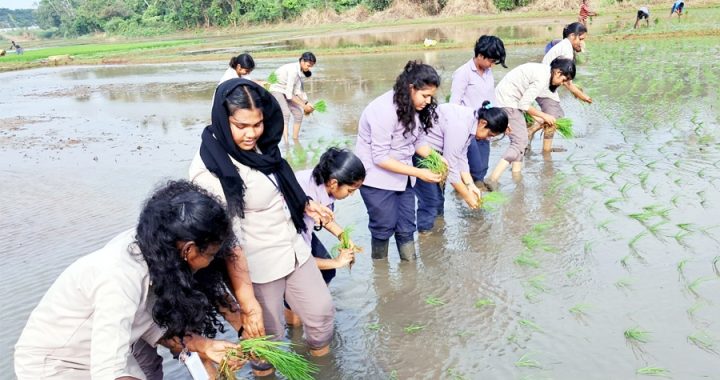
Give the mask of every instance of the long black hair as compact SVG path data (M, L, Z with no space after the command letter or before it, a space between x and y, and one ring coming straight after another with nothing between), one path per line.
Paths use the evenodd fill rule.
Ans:
M571 34L575 34L577 36L587 33L587 29L582 23L576 22L574 22L564 27L563 32L563 39L568 38Z
M362 162L358 157L348 150L334 147L330 147L326 152L322 154L318 163L312 171L312 175L314 180L317 185L324 184L333 179L337 180L339 186L346 185L353 185L365 179L366 175L366 171Z
M228 277L218 269L224 267L224 259L230 256L229 248L234 240L230 219L219 201L198 186L186 181L170 181L156 191L146 202L140 215L136 231L136 243L148 267L152 290L156 298L152 310L153 319L161 327L166 329L166 338L194 333L214 337L218 330L224 332L224 327L219 316L218 307L235 308L229 304L224 278ZM193 241L201 252L211 244L222 244L213 261L223 263L198 271L194 276L188 263L182 260L181 254L176 244L182 241Z
M232 57L229 63L229 67L235 69L238 65L242 68L249 70L253 70L255 67L255 63L251 55L247 53L243 53L235 57Z
M396 113L399 121L404 127L403 135L411 133L415 127L415 115L419 114L422 131L426 133L438 119L436 110L438 104L434 96L431 102L423 110L418 112L413 104L411 96L410 85L416 90L421 90L429 86L440 87L440 77L432 66L423 63L419 61L408 61L401 74L397 78L393 90L394 90L393 101L396 107Z
M479 109L475 111L475 116L477 120L485 120L487 123L486 127L496 134L501 134L506 132L508 125L508 118L506 113L501 108L493 107L490 101L485 100Z

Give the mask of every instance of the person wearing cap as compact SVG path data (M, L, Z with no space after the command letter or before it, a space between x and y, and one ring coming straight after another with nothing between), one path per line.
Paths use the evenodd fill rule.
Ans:
M646 26L650 27L649 26L649 18L650 12L647 6L643 6L638 9L636 19L634 26L634 30L638 27L640 20L645 19L646 23Z
M483 35L477 41L474 48L474 57L453 72L451 90L450 103L465 106L477 111L486 100L495 104L495 84L492 69L494 65L499 64L506 68L505 61L506 55L504 45L501 39L495 36ZM468 161L473 181L482 181L488 170L490 147L489 142L485 140L472 140L468 151Z
M437 107L438 121L436 125L427 132L426 140L432 148L443 156L448 163L449 168L447 180L471 210L480 207L481 192L472 179L468 162L468 150L474 141L486 141L492 137L505 133L508 125L507 115L500 108L496 108L488 101L484 101L480 108L475 110L471 108L451 103L442 104ZM418 201L417 212L417 228L420 233L428 233L433 227L436 218L443 215L444 209L444 184L427 182L419 178L416 182L414 189ZM414 166L419 167L420 157L416 154L413 158Z

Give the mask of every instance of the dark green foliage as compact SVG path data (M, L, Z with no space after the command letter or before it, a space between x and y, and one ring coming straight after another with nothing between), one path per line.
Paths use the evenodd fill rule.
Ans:
M531 0L493 0L495 5L498 10L512 10L516 8L525 6L529 4Z

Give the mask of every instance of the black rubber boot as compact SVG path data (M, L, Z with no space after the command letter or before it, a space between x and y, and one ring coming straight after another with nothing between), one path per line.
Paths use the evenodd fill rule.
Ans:
M406 236L404 235L400 236L396 233L396 242L400 258L404 261L410 261L415 259L416 253L414 241L412 234Z
M387 258L388 254L389 240L383 240L372 238L371 243L371 253L372 259L383 259Z

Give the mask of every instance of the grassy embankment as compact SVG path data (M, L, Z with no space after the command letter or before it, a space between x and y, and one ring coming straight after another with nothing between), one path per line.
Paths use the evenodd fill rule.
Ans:
M427 18L393 21L329 24L306 27L292 24L262 25L241 29L222 29L191 31L148 39L125 41L117 37L109 38L101 36L47 41L29 41L23 44L26 50L24 55L15 55L12 51L0 59L0 72L43 66L47 57L55 55L69 55L73 57L73 64L138 63L159 63L164 62L225 60L234 52L249 51L255 56L262 58L298 55L308 47L290 49L277 42L308 37L322 38L330 32L365 33L407 29L414 27L440 27L458 24L492 26L519 26L531 21L535 24L557 24L574 20L575 12L510 12L490 15L475 15L447 18ZM660 9L651 9L658 22L652 22L650 28L632 29L634 13L630 16L627 9L610 8L589 27L595 42L623 39L652 39L688 36L705 36L716 38L720 35L720 7L702 9L694 8L681 20L666 18ZM409 44L405 43L375 46L358 43L350 43L327 47L312 47L313 52L319 55L341 55L423 50L422 42ZM506 45L538 44L546 42L544 38L504 38ZM441 41L431 49L467 48L466 43L457 41ZM193 50L202 54L192 54Z

